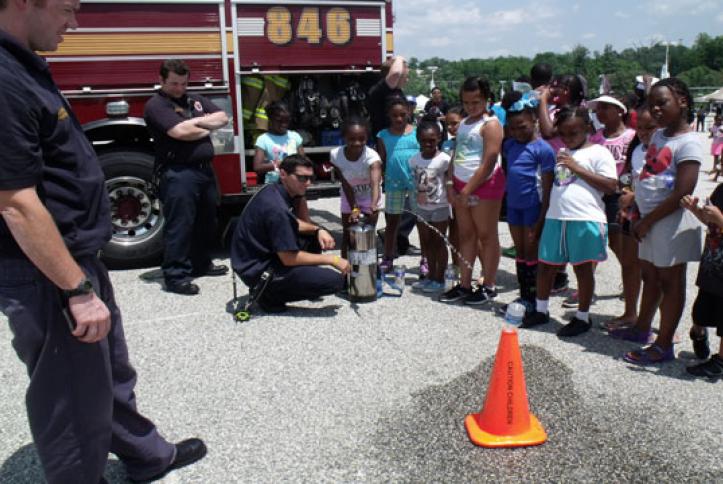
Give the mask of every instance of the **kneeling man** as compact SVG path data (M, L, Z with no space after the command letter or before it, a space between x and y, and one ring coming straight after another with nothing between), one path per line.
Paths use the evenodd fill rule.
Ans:
M233 269L251 290L259 284L264 273L268 273L268 282L257 302L265 312L280 312L285 310L287 302L316 298L335 293L342 289L344 277L350 270L349 262L337 255L321 254L323 250L334 249L334 239L328 231L318 226L299 219L293 212L294 199L304 196L313 174L312 162L303 156L291 155L284 159L280 166L280 181L264 188L248 203L241 216L234 233L231 251L231 258ZM320 266L333 266L335 270Z

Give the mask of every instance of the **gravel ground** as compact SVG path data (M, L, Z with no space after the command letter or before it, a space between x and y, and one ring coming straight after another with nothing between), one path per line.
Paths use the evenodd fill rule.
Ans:
M112 276L122 310L131 357L139 373L138 404L171 441L195 435L205 438L210 452L200 463L167 476L163 483L194 482L212 483L301 481L424 482L558 482L723 482L723 406L719 404L721 384L688 378L684 367L693 362L688 333L697 264L689 265L687 308L679 330L678 360L660 367L639 368L622 361L621 355L636 345L611 340L597 329L575 339L562 341L553 332L574 313L561 307L559 297L551 301L551 313L555 322L539 330L521 330L520 337L531 409L548 431L549 441L538 448L488 450L471 445L464 429L464 417L482 407L502 323L491 311L438 303L407 289L402 299L384 298L376 303L353 305L337 297L297 304L285 315L255 315L247 324L235 324L226 309L232 297L230 278L200 278L201 296L181 297L162 292L154 269L113 272ZM11 337L7 324L0 325L0 357L0 483L35 483L43 479L30 437L23 404L27 375L9 345ZM621 311L619 265L613 260L599 266L597 281L598 300L591 312L595 324ZM312 201L313 218L338 231L338 198ZM516 298L513 260L503 258L499 278L501 303ZM111 455L106 475L111 483L126 482L123 466ZM418 258L406 257L409 284L414 281ZM715 187L703 174L697 191L705 196ZM511 245L506 225L499 224L503 246Z

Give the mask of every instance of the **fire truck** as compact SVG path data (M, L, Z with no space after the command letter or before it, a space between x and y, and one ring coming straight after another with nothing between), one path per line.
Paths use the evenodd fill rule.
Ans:
M220 211L235 214L260 185L252 168L254 138L266 128L264 104L278 98L288 102L293 111L292 128L302 134L305 152L315 161L316 180L309 195L337 186L328 165L328 152L340 142L339 125L352 109L363 113L365 92L378 77L379 66L393 51L391 0L129 0L84 0L78 16L79 28L68 32L58 51L43 53L60 88L72 106L97 153L103 169L112 208L113 237L104 250L104 257L109 266L137 266L157 261L162 253L163 216L156 188L152 141L143 119L144 105L159 87L159 66L165 58L185 59L191 69L189 92L202 93L227 112L231 121L228 126L213 133L212 139L216 155L213 161L220 197Z

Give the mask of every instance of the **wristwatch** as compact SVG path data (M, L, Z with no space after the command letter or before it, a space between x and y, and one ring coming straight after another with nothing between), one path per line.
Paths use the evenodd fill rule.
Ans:
M90 294L94 292L94 288L92 282L85 276L78 285L74 289L66 290L61 290L62 295L65 300L67 300L73 297L82 295L86 295Z

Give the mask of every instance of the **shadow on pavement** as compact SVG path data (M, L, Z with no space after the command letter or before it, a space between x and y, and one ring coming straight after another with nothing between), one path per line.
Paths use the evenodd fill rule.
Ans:
M276 317L274 316L301 318L331 318L336 317L338 312L343 306L340 304L330 303L324 306L318 307L299 306L303 301L287 303L287 310L282 313L274 314L266 313L258 305L254 304L250 310L251 320L260 317ZM226 311L229 315L233 315L235 311L242 308L248 299L248 295L243 295L235 299L228 300L226 304Z
M600 322L613 318L614 316L599 313L591 312L590 317L593 324L591 330L579 336L570 338L564 338L564 341L582 346L586 352L592 352L607 356L618 361L632 371L648 373L652 375L667 377L687 381L691 381L695 379L685 371L685 367L693 362L692 354L686 351L676 352L677 356L676 360L657 365L641 366L629 363L623 360L623 355L630 351L640 348L641 344L611 338L607 333L599 327ZM554 334L575 315L575 310L567 311L560 319L551 318L550 323L532 328L519 330L522 331L535 331Z
M34 444L27 444L19 449L8 458L0 467L0 482L4 484L33 484L45 482L42 468ZM118 459L110 459L106 466L105 476L108 482L112 484L119 484L128 482L124 465Z

